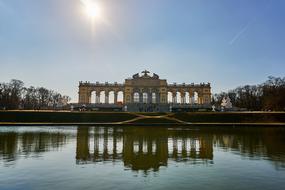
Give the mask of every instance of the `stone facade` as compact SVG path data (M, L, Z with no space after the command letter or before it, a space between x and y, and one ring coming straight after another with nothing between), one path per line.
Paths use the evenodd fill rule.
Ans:
M109 82L101 83L79 82L79 104L91 104L91 96L92 92L95 92L95 103L103 103L100 100L101 92L105 92L105 99L104 104L109 104L109 96L110 92L114 93L114 101L112 101L112 104L118 104L117 98L120 91L123 95L123 101L119 103L126 105L129 104L138 104L142 103L147 104L170 104L168 103L177 104L194 104L203 105L210 104L211 100L211 88L210 83L204 84L206 83L194 84L195 83L187 84L184 83L180 84L172 83L174 84L168 84L166 79L160 79L158 75L154 73L151 77L148 71L143 71L141 76L139 73L132 76L132 78L126 79L123 84L117 83L107 83ZM172 100L169 99L169 94L173 95L172 96Z

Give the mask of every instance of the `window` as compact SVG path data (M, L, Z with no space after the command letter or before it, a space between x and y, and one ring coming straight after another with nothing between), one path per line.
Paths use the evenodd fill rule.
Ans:
M139 101L139 94L140 93L136 92L134 94L134 102L138 103Z
M152 103L156 103L156 93L152 93Z
M143 103L147 103L148 101L148 94L147 93L143 93Z

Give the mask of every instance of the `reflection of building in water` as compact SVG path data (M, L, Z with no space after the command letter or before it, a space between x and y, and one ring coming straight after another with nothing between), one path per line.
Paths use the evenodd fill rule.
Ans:
M167 128L158 128L150 130L147 128L98 128L78 127L77 146L76 158L78 164L102 161L111 161L122 160L125 166L132 168L134 170L158 170L160 166L166 166L169 159L176 161L186 161L193 164L202 163L212 163L213 157L213 152L212 135L208 135L188 133L185 134L183 131L168 130Z
M168 155L167 136L157 136L154 132L154 134L148 136L144 131L138 131L141 129L138 129L134 132L129 135L125 135L123 141L124 141L123 146L123 161L126 166L130 167L134 170L147 170L152 168L153 170L157 171L161 165L166 166L167 164Z

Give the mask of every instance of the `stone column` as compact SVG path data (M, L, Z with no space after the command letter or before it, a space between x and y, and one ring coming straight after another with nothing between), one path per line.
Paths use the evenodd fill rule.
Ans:
M117 100L118 92L115 92L114 90L114 104L117 104Z
M203 103L206 104L210 104L211 102L211 98L210 94L204 94L203 97Z
M92 92L90 92L87 94L88 100L88 104L91 104L92 100L91 101L92 95L91 97Z
M189 104L194 104L194 93L189 92Z
M186 99L185 94L182 98L183 102L181 103L186 104Z
M172 99L173 104L176 104L177 102L177 92L173 93L172 94L173 98L172 96L173 101Z
M185 104L186 103L185 94L184 92L179 93L181 94L181 104Z
M160 93L159 92L155 94L155 99L156 97L155 103L160 104Z
M139 103L143 103L143 93L139 93Z
M96 90L96 94L95 97L96 95L95 102L96 103L100 103L100 92L97 92Z
M203 104L203 96L199 95L198 98L198 104Z
M109 104L109 92L107 91L105 91L105 104Z

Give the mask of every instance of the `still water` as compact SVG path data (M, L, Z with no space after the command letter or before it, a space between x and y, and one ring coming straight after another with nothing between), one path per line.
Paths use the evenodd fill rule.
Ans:
M99 189L209 189L285 189L285 128L255 128L208 128L150 127L44 127L40 127L0 127L0 189Z

